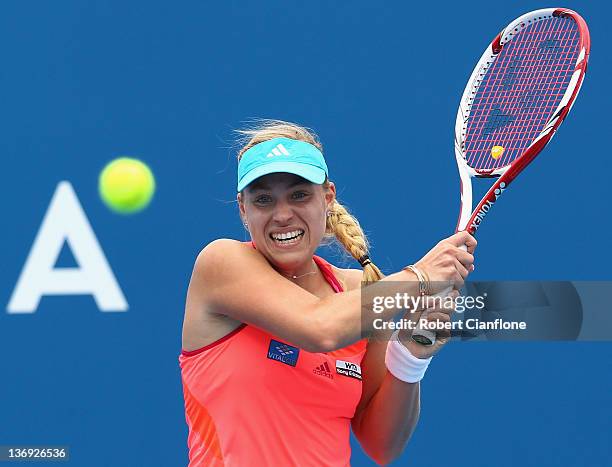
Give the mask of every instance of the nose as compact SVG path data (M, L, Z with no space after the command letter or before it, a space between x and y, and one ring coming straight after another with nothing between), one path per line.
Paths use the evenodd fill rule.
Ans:
M277 224L282 225L288 224L292 220L293 212L290 204L284 201L280 201L276 203L276 204L273 216L273 219Z

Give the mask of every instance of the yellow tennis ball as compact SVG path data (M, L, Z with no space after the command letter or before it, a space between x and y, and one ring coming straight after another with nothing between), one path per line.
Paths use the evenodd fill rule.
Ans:
M498 160L500 156L501 157L504 151L504 148L501 146L494 146L491 150L491 155L494 159Z
M123 214L131 214L142 210L148 206L154 194L156 185L153 174L148 166L141 161L133 158L122 157L112 161L105 166L99 177L99 193L105 204L113 211Z

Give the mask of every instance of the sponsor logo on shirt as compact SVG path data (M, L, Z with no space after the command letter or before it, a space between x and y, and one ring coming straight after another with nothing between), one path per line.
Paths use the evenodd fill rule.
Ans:
M267 358L278 361L285 364L295 367L298 359L299 354L299 350L298 348L282 342L272 339L270 343L267 355Z
M328 363L329 362L324 362L324 363L316 367L313 371L315 374L326 377L330 379L333 379L333 375L331 371L331 369Z
M352 362L344 361L340 360L336 360L336 372L339 374L360 380L362 380L362 377L360 365Z

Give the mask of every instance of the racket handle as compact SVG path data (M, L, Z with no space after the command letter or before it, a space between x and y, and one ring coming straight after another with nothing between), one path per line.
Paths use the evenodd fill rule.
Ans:
M412 339L416 342L422 345L429 346L434 344L436 340L436 333L430 330L425 329L421 326L419 320L419 323L413 332ZM443 298L447 296L454 288L450 286L443 291L433 295L430 297L439 297ZM421 315L421 319L425 318L429 312L426 309ZM467 245L464 244L458 247L467 252Z
M416 342L422 345L429 346L434 344L436 340L436 335L433 331L423 328L420 324L420 320L426 318L430 311L426 310L420 316L419 323L413 332L412 339ZM447 296L453 289L452 285L448 287L448 288L438 293L430 296L433 298L443 298Z

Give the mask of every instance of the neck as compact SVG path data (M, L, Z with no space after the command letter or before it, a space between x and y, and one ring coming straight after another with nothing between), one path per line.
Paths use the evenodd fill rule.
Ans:
M312 278L316 278L317 274L319 271L317 266L313 259L302 266L293 269L283 270L279 270L279 273L288 279L295 283L303 284L311 281Z

